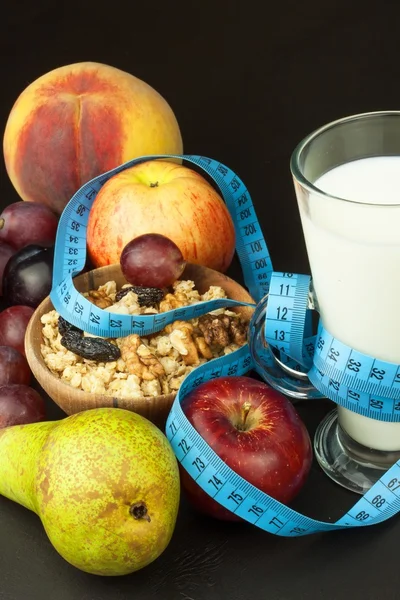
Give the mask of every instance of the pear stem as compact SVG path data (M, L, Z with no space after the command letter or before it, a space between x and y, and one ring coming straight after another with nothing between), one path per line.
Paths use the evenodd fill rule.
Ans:
M0 218L0 230L3 229L3 228L5 224L5 220L4 218Z
M244 402L241 408L241 413L242 421L241 426L242 424L242 430L245 431L246 429L246 423L247 417L252 406L250 401L245 401L247 402Z
M147 505L143 502L139 502L130 506L130 510L129 511L132 516L137 520L141 520L143 519L149 522L151 521L150 517L148 514Z
M159 184L157 180L156 182L152 183L151 181L150 186L151 188L158 187Z

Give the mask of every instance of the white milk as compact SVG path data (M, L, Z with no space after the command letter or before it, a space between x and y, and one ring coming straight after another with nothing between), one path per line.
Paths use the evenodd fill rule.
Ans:
M400 363L400 156L360 159L333 169L319 178L314 185L337 199L311 194L308 199L299 193L299 206L315 289L323 322L328 331L345 343L360 351L391 362ZM353 439L366 446L379 450L400 450L400 423L386 423L365 417L338 406L340 424ZM350 203L337 198L351 199ZM375 206L388 204L392 206Z

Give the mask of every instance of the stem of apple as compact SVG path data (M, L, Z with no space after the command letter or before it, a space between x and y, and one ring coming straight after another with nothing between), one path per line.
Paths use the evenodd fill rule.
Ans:
M157 180L155 183L152 183L151 181L150 186L151 188L158 187L159 184Z
M1 218L0 221L0 230L3 229L5 223L5 219L3 218Z
M250 410L251 406L252 406L250 401L245 401L247 402L244 402L241 408L242 423L241 424L242 426L241 428L244 432L246 429L246 420Z

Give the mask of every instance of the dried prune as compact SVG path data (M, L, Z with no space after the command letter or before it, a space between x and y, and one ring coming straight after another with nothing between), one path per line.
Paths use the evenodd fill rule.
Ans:
M120 300L129 292L134 292L138 297L138 302L140 306L154 306L158 303L163 299L165 294L165 290L158 288L135 286L130 286L121 289L117 292L116 297L116 301Z
M77 331L67 331L61 338L60 342L66 349L84 358L101 362L109 362L117 360L121 355L120 350L117 346L106 340L101 338L87 337L80 336L79 330Z
M63 318L63 317L59 316L58 321L58 329L61 335L63 335L67 332L69 331L73 331L80 332L81 336L84 332L78 328Z
M123 288L122 288L116 293L115 300L117 302L119 301L126 295L130 292L134 292L134 287L132 286L128 286Z

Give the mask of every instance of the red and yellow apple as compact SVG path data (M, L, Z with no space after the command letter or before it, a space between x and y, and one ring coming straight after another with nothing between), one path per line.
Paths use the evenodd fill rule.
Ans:
M292 500L304 485L312 464L312 448L310 438L306 428L292 404L287 398L266 384L246 376L214 378L200 385L183 398L181 405L184 413L191 424L221 459L235 472L260 490L281 502L286 504ZM190 503L201 512L223 520L241 520L238 516L224 507L205 492L200 487L182 466L181 477L182 486Z
M232 260L235 248L235 231L231 216L222 198L206 179L190 168L165 160L150 160L138 164L115 175L104 184L94 201L89 216L87 231L87 244L90 260L97 267L119 262L122 251L126 244L138 236L150 233L161 234L169 238L177 245L186 261L208 267L223 272L227 269Z
M83 62L57 68L36 79L21 93L13 106L6 125L3 145L6 168L12 183L23 200L41 202L60 214L73 194L87 181L133 158L147 154L182 153L182 139L177 121L168 103L157 91L143 81L126 72L104 64L89 62Z

